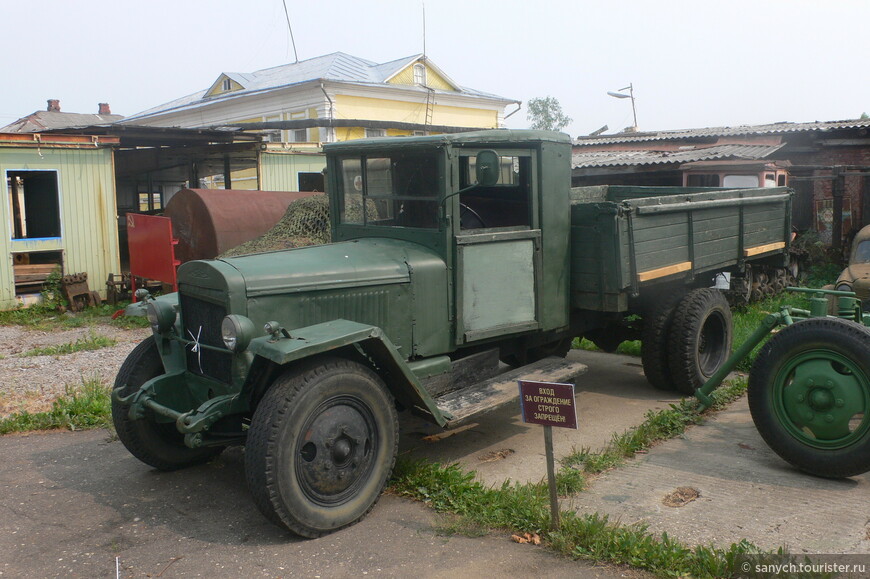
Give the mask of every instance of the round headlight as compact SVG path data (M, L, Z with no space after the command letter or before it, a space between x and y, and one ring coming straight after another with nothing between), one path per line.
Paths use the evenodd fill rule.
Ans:
M151 325L152 329L155 333L162 333L166 332L172 328L175 322L177 314L173 306L165 302L159 301L152 301L147 305L146 312L147 317Z
M849 292L853 291L853 290L852 286L847 283L841 282L836 288L837 291Z
M253 322L246 317L238 315L228 315L222 320L221 329L222 338L226 348L234 352L240 352L245 350L253 336L255 330Z

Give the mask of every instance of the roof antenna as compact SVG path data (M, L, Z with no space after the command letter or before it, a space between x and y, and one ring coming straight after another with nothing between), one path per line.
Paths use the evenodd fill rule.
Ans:
M289 14L286 4L286 0L282 0L291 41L294 53L295 62L293 63L295 64L299 62L294 38L290 21Z
M423 32L423 57L425 61L426 55L426 20L425 1L421 1L422 8Z

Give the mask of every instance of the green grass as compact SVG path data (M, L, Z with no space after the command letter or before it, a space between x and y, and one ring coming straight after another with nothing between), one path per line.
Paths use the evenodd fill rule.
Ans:
M623 341L617 348L616 353L626 355L639 357L641 354L641 340ZM580 349L590 351L602 351L594 343L586 338L575 338L572 344L572 349Z
M23 412L15 413L5 418L0 419L0 434L38 430L59 429L77 430L93 428L108 427L111 423L111 412L110 389L97 378L85 380L79 387L67 387L65 394L53 402L51 410L44 412Z
M723 549L712 546L689 547L664 534L654 535L641 525L622 525L597 514L579 515L572 511L560 513L561 524L558 532L550 531L549 493L546 483L531 484L505 483L498 487L487 487L475 479L474 472L464 472L457 464L443 465L422 462L400 461L394 472L391 488L396 493L423 501L439 512L456 515L450 529L508 529L512 531L538 533L550 549L571 557L618 564L627 564L664 576L722 577L735 575L738 556L759 551L750 543L742 541ZM659 441L678 435L689 425L703 419L693 400L685 400L664 410L649 413L641 425L614 437L610 444L599 453L578 452L564 460L556 478L560 494L573 494L585 487L585 474L594 473L619 465L627 458ZM717 409L745 392L745 381L739 381L714 392Z
M16 325L44 331L58 330L106 324L125 329L142 328L148 327L148 320L144 317L135 317L121 316L113 321L112 316L116 311L123 309L126 304L112 305L106 304L98 307L88 308L80 312L69 312L61 313L56 309L38 305L25 308L19 308L0 312L0 325Z
M42 356L47 355L51 356L66 355L82 351L90 351L113 346L117 344L117 340L100 334L92 334L85 338L78 339L74 342L51 346L36 348L23 353L22 356Z

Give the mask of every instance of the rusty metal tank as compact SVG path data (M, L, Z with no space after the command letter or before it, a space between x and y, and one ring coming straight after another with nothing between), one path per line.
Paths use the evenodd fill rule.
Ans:
M174 237L178 240L175 255L181 263L196 259L211 259L231 248L262 235L279 221L292 201L315 194L311 192L297 192L242 190L183 189L175 194L166 205L164 214L171 219Z

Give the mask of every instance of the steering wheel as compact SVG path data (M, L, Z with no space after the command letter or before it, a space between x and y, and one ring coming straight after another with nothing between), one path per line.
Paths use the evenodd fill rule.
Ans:
M481 216L473 209L463 203L460 203L460 229L470 229L485 228L487 226Z

